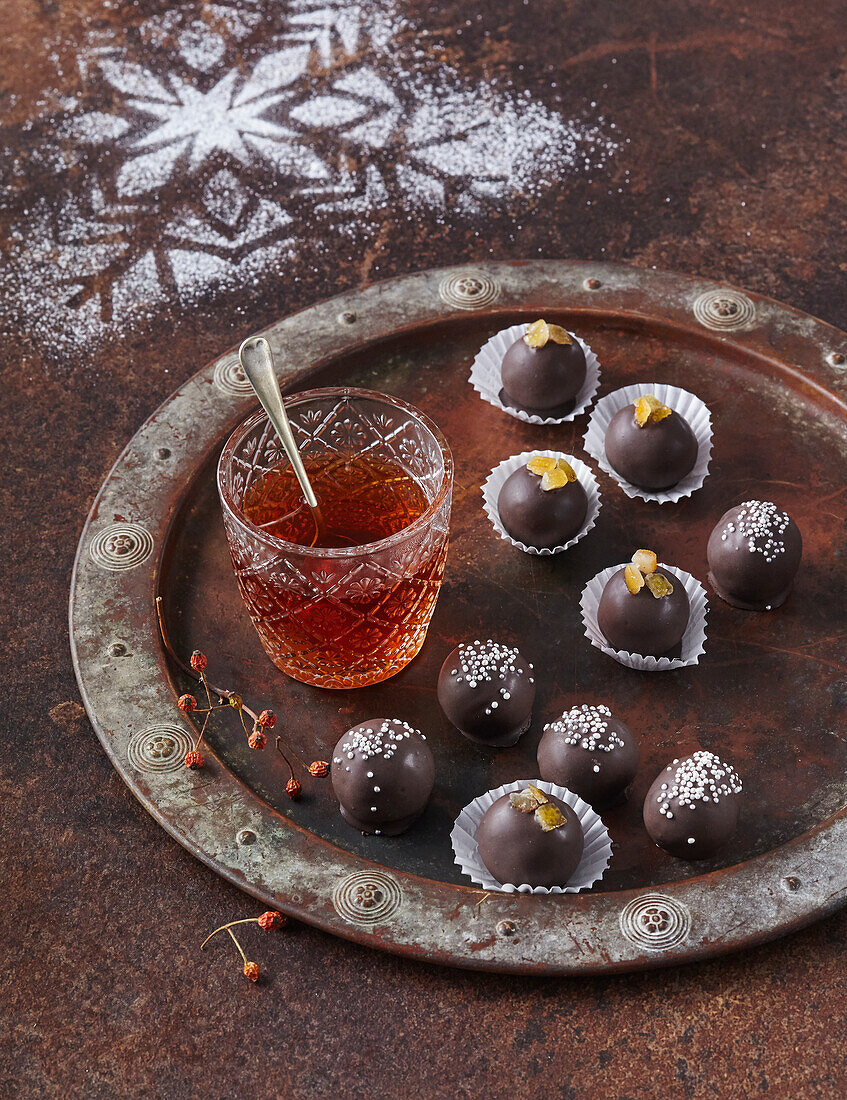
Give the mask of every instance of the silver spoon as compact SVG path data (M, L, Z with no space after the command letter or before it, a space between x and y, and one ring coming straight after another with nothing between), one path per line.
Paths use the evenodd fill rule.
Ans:
M282 398L274 366L272 351L268 342L264 337L248 337L239 347L239 359L244 372L282 443L288 458L291 463L307 504L313 510L318 508L318 503L296 445Z
M311 511L316 531L312 546L316 545L325 528L318 501L301 459L282 398L274 366L272 352L268 341L263 337L248 337L239 347L239 359L245 374L279 438L293 469L307 504Z

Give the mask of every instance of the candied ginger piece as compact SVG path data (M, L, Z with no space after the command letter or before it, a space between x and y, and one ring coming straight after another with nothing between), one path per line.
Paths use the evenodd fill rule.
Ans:
M648 421L658 422L670 415L672 410L661 402L652 394L644 394L634 403L635 409L635 420L639 427L643 427Z
M674 590L673 585L665 576L656 572L646 578L646 584L652 594L655 598L662 598L671 594Z
M557 465L556 459L550 456L536 455L531 458L527 464L527 469L531 472L540 476L555 469Z
M535 818L545 832L559 828L566 824L566 818L559 808L551 802L547 803L537 808L535 812Z
M632 557L632 563L635 564L642 574L647 575L654 573L657 567L657 556L653 551L642 549L638 549Z
M532 348L540 348L545 346L550 338L550 329L546 321L539 319L530 325L524 337L524 341Z

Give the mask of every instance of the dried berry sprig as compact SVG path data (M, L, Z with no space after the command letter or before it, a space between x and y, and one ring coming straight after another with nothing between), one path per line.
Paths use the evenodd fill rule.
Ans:
M295 776L290 762L281 747L281 740L278 735L275 742L276 748L282 757L289 769L290 777L286 784L285 790L289 798L295 801L299 800L302 794L302 786Z
M243 701L242 697L236 692L209 684L205 674L208 662L205 654L198 650L194 651L188 665L177 654L172 644L165 624L163 610L163 597L157 596L155 601L159 629L163 644L170 658L188 675L193 675L203 686L206 691L209 709L221 709L229 705L237 710L242 717L241 712L246 712L256 725L260 724L260 715L255 714ZM194 705L191 710L196 709L196 700L190 695L181 697L180 702L184 699L193 700ZM275 723L276 719L271 711L263 711L261 715L270 715ZM217 696L220 700L217 705L212 703L211 695ZM201 710L197 713L205 713Z
M240 954L243 962L243 975L253 982L259 981L260 969L258 964L248 960L246 955L232 929L235 925L248 924L257 924L263 931L269 931L285 927L288 919L281 913L277 911L267 911L256 918L246 918L232 921L214 930L201 944L200 950L204 949L209 940L222 931L228 932Z
M195 712L205 714L203 724L191 750L186 755L184 759L185 766L193 770L202 768L206 762L199 748L204 738L210 715L213 709L221 709L212 705L208 685L201 669L200 674L204 685L209 703L209 707L198 711L197 699L192 694L183 694L178 701L178 708L187 715ZM204 669L206 659L198 650L192 657L192 667L196 656L202 659Z
M178 701L178 707L186 715L204 716L203 725L197 736L194 746L185 756L185 766L196 769L203 767L205 762L199 748L204 737L209 716L214 711L229 708L236 710L250 748L256 750L263 750L268 742L264 731L276 726L277 718L273 711L266 709L257 714L246 704L239 693L210 684L205 673L208 663L206 655L197 649L193 652L188 665L181 660L171 643L164 620L162 596L156 596L156 609L159 628L164 646L172 661L188 675L194 676L202 685L206 695L207 707L199 707L197 699L190 693L183 694ZM289 751L306 771L306 766L289 747ZM252 720L252 728L248 729L245 714ZM286 787L290 797L299 797L299 791L293 796ZM214 704L212 696L218 697L218 702Z

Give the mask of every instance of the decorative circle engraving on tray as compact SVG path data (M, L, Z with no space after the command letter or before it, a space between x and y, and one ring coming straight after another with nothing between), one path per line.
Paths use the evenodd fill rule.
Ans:
M182 767L185 755L194 745L189 733L176 725L162 724L147 728L130 739L127 749L128 760L136 770L158 772L173 771Z
M439 294L443 301L452 307L467 310L480 308L493 302L499 297L500 289L498 284L488 276L476 271L465 271L450 275L443 279L439 286Z
M717 331L741 329L751 324L756 318L756 306L749 298L737 291L720 289L708 291L698 296L693 305L693 311L697 320L706 327Z
M341 917L350 923L365 924L383 923L390 919L401 906L403 898L401 888L394 878L376 869L354 873L341 881L334 891L332 898L333 905Z
M214 371L213 380L216 387L225 394L238 397L249 395L253 392L251 385L237 359L225 359L218 363Z
M129 570L143 563L152 553L154 546L153 538L144 527L136 523L116 523L110 525L93 537L89 549L90 558L100 567L113 572Z
M624 936L640 948L655 951L667 951L683 943L688 937L691 926L690 910L682 903L661 893L647 893L627 903L620 915L620 927Z

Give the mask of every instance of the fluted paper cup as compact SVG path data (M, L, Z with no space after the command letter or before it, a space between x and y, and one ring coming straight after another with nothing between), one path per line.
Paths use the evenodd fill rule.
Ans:
M599 387L600 379L600 364L588 344L575 334L571 334L584 351L586 360L586 378L576 397L574 409L564 417L544 417L504 405L499 396L502 387L501 366L503 357L511 345L526 334L529 325L525 323L512 326L499 332L489 339L476 355L472 365L469 381L484 400L511 416L531 424L546 425L562 424L572 421L589 407Z
M603 570L591 579L584 588L580 602L581 611L586 636L593 645L623 665L640 671L657 672L693 666L698 664L705 647L708 604L705 589L692 575L676 567L658 563L657 569L676 578L684 586L690 605L689 623L682 640L681 657L677 658L646 656L612 648L599 628L597 615L600 599L607 582L628 563L623 564Z
M712 424L709 409L698 397L678 387L654 382L645 382L624 387L600 399L592 413L584 440L585 449L597 462L602 470L611 476L617 482L628 497L661 503L672 503L689 496L703 485L708 472L712 446ZM697 441L699 455L692 471L671 488L663 491L652 491L634 486L613 469L606 458L605 435L611 420L623 408L634 403L638 398L650 392L660 401L676 412L688 423Z
M464 873L486 890L510 893L553 894L576 893L589 888L601 879L610 862L612 843L606 828L592 807L574 793L559 785L538 779L517 780L486 792L465 806L455 821L451 836L456 863ZM580 862L567 883L552 887L532 887L528 884L501 883L495 880L482 861L478 851L477 836L479 825L486 810L503 795L523 790L530 783L570 806L578 816L583 831L584 847Z
M549 450L526 451L506 459L492 470L482 487L484 509L497 533L512 545L526 553L542 556L549 556L561 553L576 544L595 526L601 506L599 487L589 467L574 456L561 452ZM500 490L510 475L528 463L531 458L541 456L565 460L572 466L587 497L587 507L586 516L582 526L575 536L561 545L551 548L538 548L527 545L511 537L505 529L499 516L498 501Z

